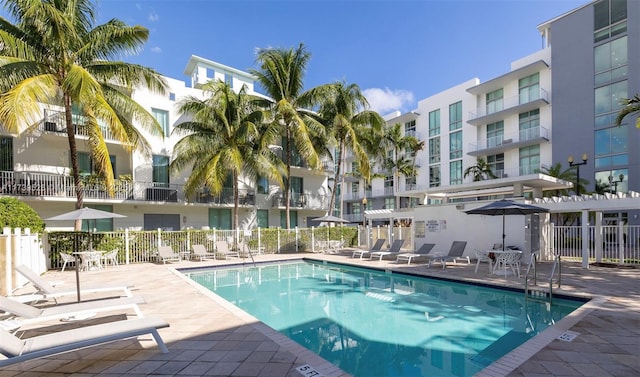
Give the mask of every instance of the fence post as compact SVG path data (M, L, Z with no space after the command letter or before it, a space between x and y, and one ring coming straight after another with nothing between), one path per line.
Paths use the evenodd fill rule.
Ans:
M601 262L603 253L603 230L602 226L603 212L599 211L595 213L595 226L594 243L596 262Z
M624 252L625 247L624 230L624 221L619 221L618 224L618 236L617 241L618 239L619 256L619 260L618 264L621 265L625 263Z
M295 242L295 246L296 254L299 250L299 236L298 227L296 226L294 230Z
M261 250L261 228L259 227L257 228L258 238L258 250Z
M3 233L0 237L4 245L0 249L0 250L4 250L5 254L4 262L5 262L3 267L5 279L4 284L4 291L0 290L0 294L6 295L10 294L14 287L13 283L15 278L13 268L12 254L10 234L10 228L6 227L3 229Z
M161 228L158 228L157 231L157 248L159 249L161 245L162 247L161 233Z
M311 229L311 249L312 253L315 253L315 242L314 231L315 227L312 226Z
M582 267L588 269L589 267L589 226L588 222L589 220L588 214L589 216L589 210L582 210L581 217L581 224L582 262Z
M130 241L129 228L125 229L125 264L130 264Z
M280 249L280 245L281 241L280 238L280 227L278 227L277 230L277 244L276 253L279 253Z

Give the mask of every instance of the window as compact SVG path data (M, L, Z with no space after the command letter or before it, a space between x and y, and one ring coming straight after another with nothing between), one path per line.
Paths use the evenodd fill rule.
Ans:
M352 197L355 198L357 198L359 193L359 182L352 182L351 185L351 191L353 195Z
M616 81L622 80L627 76L628 70L627 36L599 45L594 48L595 81L595 85L599 86Z
M9 137L0 137L0 171L13 171L13 138Z
M627 92L627 80L623 81L601 87L595 89L595 124L596 128L601 128L613 125L618 112L622 106L620 100L628 97Z
M457 130L462 128L462 102L460 101L453 104L449 105L449 130L452 131Z
M269 224L269 211L264 209L258 209L257 212L256 216L257 222L257 226L260 228L268 228Z
M504 154L502 153L500 154L492 155L488 156L486 161L494 175L499 178L506 177L504 170Z
M391 198L385 198L384 201L384 209L395 209L395 197Z
M416 130L416 121L414 120L410 120L412 121L407 122L404 124L405 130L405 135L408 136L415 136Z
M439 163L440 161L440 137L437 137L429 139L429 162L430 164L435 163Z
M540 121L539 108L531 111L519 114L519 140L522 141L528 140L540 137Z
M303 187L303 179L302 177L298 177L292 176L291 179L290 187L290 191L293 193L301 194L304 192Z
M169 181L169 157L162 155L152 155L152 180L156 187L168 187Z
M458 131L450 134L450 138L449 139L450 143L449 147L450 153L449 157L451 160L461 158L463 150L462 141L462 131Z
M504 136L504 124L502 120L497 122L486 125L487 129L486 131L487 135L487 147L489 148L498 146L503 144Z
M440 187L440 166L438 165L434 165L429 167L429 187Z
M294 228L298 226L298 215L297 211L293 210L289 210L289 216L290 228ZM280 213L280 220L281 228L286 228L286 210L281 210Z
M629 145L628 136L628 125L623 125L620 127L614 127L595 131L595 168L607 168L615 166L625 165L629 163L628 154Z
M357 203L357 202L355 203L351 203L349 204L351 211L350 213L356 215L361 214L361 203Z
M233 87L233 75L229 74L230 73L225 73L224 77L225 83L231 87Z
M169 136L170 131L169 128L169 115L168 111L159 109L152 108L151 111L153 116L159 124L164 132L164 136Z
M384 177L384 187L387 188L393 188L394 184L394 179L393 175L389 175Z
M109 231L113 231L113 218L106 218L104 219L94 219L82 220L82 224L81 227L83 231L93 231L93 230L101 232ZM87 205L87 207L107 212L113 212L113 205Z
M595 173L595 177L596 187L601 186L599 187L605 188L605 191L613 193L618 192L628 192L629 173L627 169L615 169L611 170L601 171ZM622 182L620 182L620 178L621 174L623 177ZM609 183L609 176L612 180L612 184Z
M456 161L451 161L450 164L450 185L455 185L464 183L463 182L463 177L462 160L458 160Z
M527 175L535 173L540 167L540 156L539 145L536 145L528 147L520 148L519 153L519 157L520 175Z
M440 134L440 109L429 112L429 136L435 136Z
M77 159L78 164L79 174L84 175L96 174L98 170L94 163L90 154L86 152L78 152L77 156L78 160ZM116 176L116 159L115 155L110 155L110 163L111 161L113 175Z
M493 92L486 94L486 113L491 114L503 110L503 89L500 89Z
M594 4L594 38L595 42L601 41L620 34L626 32L627 4L627 0L604 0Z
M519 80L519 103L524 104L535 100L540 98L539 73L534 74Z
M269 194L269 183L267 178L262 176L259 176L256 181L256 186L258 195L259 194Z
M215 74L215 71L211 68L206 68L206 77L210 79L214 78Z
M416 188L417 182L417 177L413 176L411 177L406 177L405 180L405 186L406 190L412 190Z
M212 228L224 230L228 230L232 229L232 222L231 209L217 208L209 208L209 226Z
M176 94L172 92L170 92L169 95L169 100L171 101L175 101L176 99Z

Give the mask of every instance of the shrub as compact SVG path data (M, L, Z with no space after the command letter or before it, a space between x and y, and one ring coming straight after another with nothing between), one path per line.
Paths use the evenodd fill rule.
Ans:
M28 205L15 198L5 197L0 199L0 227L21 228L29 228L32 233L42 233L45 227L45 223L35 210Z

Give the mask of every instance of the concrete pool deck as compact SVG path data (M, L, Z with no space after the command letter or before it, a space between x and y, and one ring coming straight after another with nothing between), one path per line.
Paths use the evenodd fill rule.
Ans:
M169 264L151 264L123 265L80 274L81 284L125 282L135 285L133 295L144 297L146 302L139 307L146 317L161 317L172 325L159 331L171 352L163 355L149 335L17 364L0 369L0 376L58 376L71 374L81 376L156 376L165 375L188 376L304 376L296 369L306 365L326 376L349 376L341 370L207 291L199 289L175 272L174 268L182 268L242 263L243 260L231 259L226 261L184 262ZM555 292L592 297L592 302L481 371L477 376L640 376L640 269L625 269L601 267L582 269L578 263L563 262L562 287ZM379 261L352 259L350 254L301 254L259 255L256 261L308 258L403 271L421 275L451 278L507 286L522 287L523 279L490 275L485 264L475 275L475 264L458 263L443 269L437 265L429 268L423 263L397 264L387 260ZM64 281L70 287L75 287L75 271L48 271L44 277L48 280ZM87 322L93 323L122 318L122 311L101 314ZM551 263L541 263L538 270L538 282L548 281ZM580 333L570 342L555 339L566 330ZM83 301L106 296L84 295ZM75 297L67 297L59 302L74 302ZM60 322L52 323L58 331Z

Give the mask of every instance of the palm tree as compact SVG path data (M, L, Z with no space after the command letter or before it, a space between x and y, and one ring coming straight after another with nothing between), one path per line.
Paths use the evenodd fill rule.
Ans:
M463 179L470 175L474 176L473 177L473 181L476 182L481 181L487 179L494 179L498 177L492 172L491 165L487 163L487 161L483 158L478 158L476 164L472 166L467 167L464 172Z
M411 135L404 135L401 123L397 123L386 129L382 138L382 142L380 146L383 154L388 150L392 150L392 155L383 157L383 166L388 170L393 171L394 188L397 188L399 184L397 181L400 175L407 177L415 177L417 173L415 161L415 156L417 152L424 149L425 143ZM408 151L412 157L408 157L404 152ZM398 208L397 202L398 198L396 198L396 208Z
M312 132L323 133L322 125L308 108L318 102L318 98L314 98L310 92L303 92L304 85L303 80L310 54L301 43L297 49L286 49L272 48L260 49L257 54L257 60L260 70L250 70L270 98L264 104L270 109L271 117L270 121L281 129L284 162L286 169L284 184L284 199L286 211L286 229L290 228L291 167L294 160L294 154L299 154L310 167L316 169L320 167L318 154L312 142Z
M317 89L324 90L331 94L316 95L316 97L326 97L325 101L321 104L319 112L328 133L337 147L337 169L335 169L333 185L329 207L329 215L334 207L339 177L342 173L342 166L346 155L349 151L355 156L359 172L364 177L370 177L370 163L367 151L358 139L364 128L368 128L374 133L380 133L384 125L384 120L377 112L368 110L368 103L357 84L346 84L341 81Z
M203 187L207 187L213 195L221 194L226 179L231 176L234 203L233 216L233 229L237 229L239 224L239 185L241 176L255 181L259 174L282 184L281 174L269 158L270 151L265 137L270 131L261 129L263 113L256 105L258 101L257 97L248 94L245 85L237 94L230 85L221 81L210 81L202 88L206 98L187 97L178 103L180 113L192 117L190 121L183 122L175 126L173 133L182 133L187 134L174 146L174 157L169 168L177 171L192 169L184 187L185 197L194 198Z
M548 167L545 166L536 171L543 174L570 182L575 183L577 177L575 169L569 167L563 170L562 163L558 162ZM553 196L568 195L569 191L567 188L563 190L556 190L548 191L543 194L546 196ZM581 178L579 183L580 187L580 192L587 192L586 187L584 186L588 185L589 181ZM576 188L573 189L576 191Z
M113 57L135 52L140 49L148 37L148 30L140 26L128 26L116 18L95 27L95 6L88 0L30 1L14 0L3 0L2 3L10 16L16 20L15 24L0 16L0 122L9 133L21 133L27 127L36 127L41 119L42 106L63 110L69 146L72 172L76 193L76 208L82 208L84 193L78 166L78 156L73 118L79 114L84 121L83 127L88 136L92 160L100 174L104 176L109 194L113 195L114 177L107 147L102 135L101 124L119 141L129 148L148 147L147 143L133 124L133 120L151 134L162 134L162 129L153 116L129 97L132 87L146 87L154 92L165 93L166 85L164 79L152 69L119 61L110 61ZM76 221L75 230L81 229L81 221Z
M624 107L620 111L616 119L616 126L620 126L624 118L629 115L636 114L640 114L640 94L636 94L633 98L626 99L622 99L621 103ZM640 128L640 117L636 117L636 128Z

